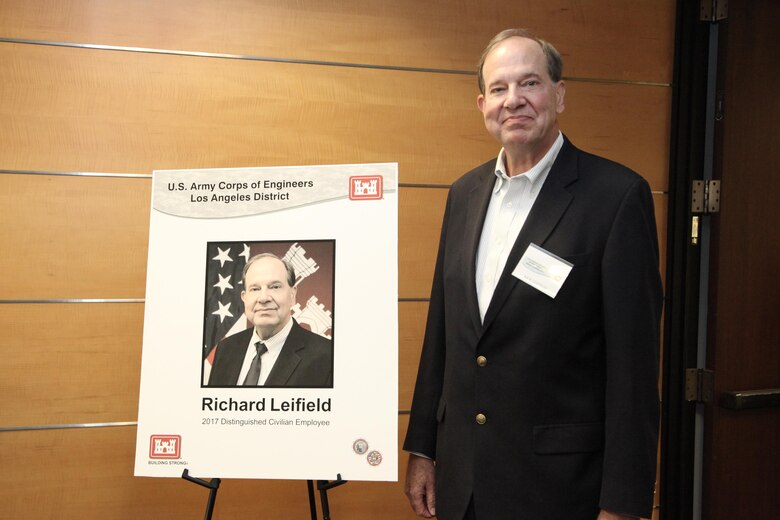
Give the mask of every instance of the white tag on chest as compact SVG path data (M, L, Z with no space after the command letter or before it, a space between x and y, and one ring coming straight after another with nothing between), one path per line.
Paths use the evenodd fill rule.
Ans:
M573 265L532 243L531 243L513 271L513 276L551 297L555 298L572 269Z

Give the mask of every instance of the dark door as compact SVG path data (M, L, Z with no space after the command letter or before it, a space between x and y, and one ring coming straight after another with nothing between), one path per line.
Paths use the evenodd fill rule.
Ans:
M709 520L780 519L780 410L775 397L760 396L752 402L748 394L741 399L729 398L731 392L773 390L780 393L780 64L780 3L776 0L729 0L727 20L720 22L717 103L715 123L714 177L721 180L721 212L712 216L707 353L707 368L714 372L715 401L705 407L702 519Z

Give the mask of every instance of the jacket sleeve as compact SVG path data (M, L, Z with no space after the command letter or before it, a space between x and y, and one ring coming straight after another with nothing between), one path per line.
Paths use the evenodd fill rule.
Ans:
M658 382L658 365L659 327L662 302L662 290L658 265L659 255L652 197L649 187L640 177L626 192L608 236L602 261L602 296L605 342L606 373L604 462L600 504L602 509L649 518L651 514L656 472L659 417Z
M443 272L445 261L445 249L448 221L452 196L450 192L445 209L433 282L423 345L413 399L409 424L403 450L426 456L432 459L436 459L437 411L442 391L446 353L445 310Z

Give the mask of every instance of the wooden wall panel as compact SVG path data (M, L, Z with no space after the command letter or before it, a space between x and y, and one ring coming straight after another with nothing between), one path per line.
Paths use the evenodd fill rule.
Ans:
M135 520L139 518L202 518L208 495L207 489L181 479L135 478L133 473L136 427L111 427L8 432L0 432L0 458L3 462L3 470L0 475L3 503L2 518L45 520L59 520L65 518L86 518L120 520ZM247 518L310 518L305 481L224 479L219 489L213 520ZM329 493L331 514L337 520L363 520L370 518L415 519L404 497L401 482L387 483L349 482ZM399 450L408 422L408 416L402 414L399 418ZM399 476L405 475L406 455L399 459ZM207 480L211 476L193 475Z
M449 190L442 188L402 188L399 192L399 296L403 298L429 298L430 291L447 194Z
M150 179L0 174L0 243L4 244L4 252L0 257L0 299L140 298L144 298L151 184Z
M491 153L495 146L484 132L474 104L473 86L468 77L462 76L228 60L19 45L0 45L0 79L11 95L3 97L0 113L6 123L0 129L0 164L9 169L151 173L155 169L256 166L399 161L402 182L436 182L463 170L473 157ZM445 154L435 153L456 142L462 144Z
M566 108L560 119L561 129L579 148L621 163L631 168L648 180L652 189L658 191L668 191L668 147L671 118L671 89L637 85L601 84L568 81L565 98Z
M3 461L4 470L0 476L3 493L4 513L12 513L6 518L52 520L66 518L110 518L118 520L136 518L200 518L205 507L207 493L203 488L177 479L132 478L136 427L113 427L109 428L51 430L25 432L0 432L0 457Z
M508 27L528 27L555 44L566 60L566 76L671 83L675 1L641 0L617 3L613 0L595 0L585 3L575 0L485 0L478 2L463 0L395 0L300 0L292 3L273 0L225 0L217 3L206 0L150 0L116 1L72 0L63 3L53 0L0 0L0 36L81 43L238 54L282 58L444 69L473 70L485 44L497 32Z
M143 322L143 303L82 304L46 303L42 304L5 304L0 307L0 328L5 331L2 345L3 361L0 365L0 427L135 421L137 417Z
M4 331L3 362L0 366L0 429L47 425L99 423L136 421L140 375L144 305L140 303L85 303L79 304L43 303L39 304L3 304L0 308L0 329ZM399 307L399 410L410 409L428 306L427 302L400 302Z
M0 164L4 169L144 173L164 169L376 162L399 162L400 182L447 184L475 166L496 156L500 146L487 134L476 106L477 90L470 76L227 60L11 44L0 44L0 84L4 90L0 110L4 123L0 128ZM668 158L665 147L671 99L669 88L582 82L570 82L562 129L580 147L625 163L650 179L655 189L665 189Z
M422 347L428 310L428 302L400 302L399 307L399 410L410 410L412 399Z

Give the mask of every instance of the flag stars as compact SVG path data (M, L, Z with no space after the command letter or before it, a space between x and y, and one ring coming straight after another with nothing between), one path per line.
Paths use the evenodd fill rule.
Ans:
M213 286L220 289L222 295L226 289L233 289L234 287L230 284L230 280L233 275L228 275L227 277L223 277L222 275L218 273L219 281Z
M231 259L229 255L231 247L223 251L222 249L218 247L218 255L212 259L220 261L220 267L224 267L225 262L233 262L232 257Z
M250 249L248 245L247 244L243 244L243 251L237 256L241 256L244 257L244 262L248 262L251 252L250 254Z
M229 310L231 303L232 302L228 302L225 306L221 302L217 302L219 306L218 310L211 313L214 315L218 315L220 318L220 323L224 322L224 318L228 316L233 318L233 314Z

